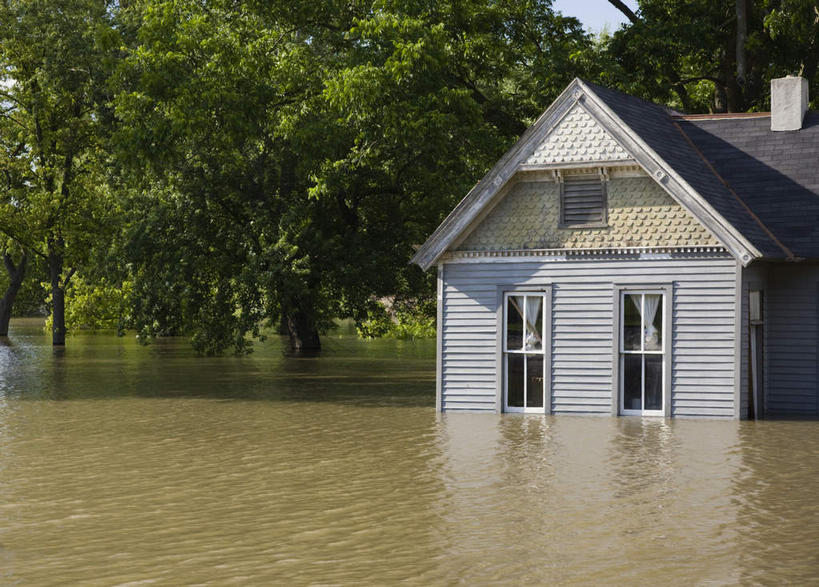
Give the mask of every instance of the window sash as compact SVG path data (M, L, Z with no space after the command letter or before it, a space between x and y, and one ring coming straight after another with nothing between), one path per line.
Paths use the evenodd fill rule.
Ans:
M503 294L503 328L502 332L503 344L503 402L504 410L508 412L531 412L542 413L546 410L545 401L545 379L547 371L546 358L546 330L549 326L545 319L546 313L547 296L545 292L517 291L508 291ZM523 356L523 406L509 406L509 360L510 356ZM526 356L543 357L541 374L540 406L529 407L529 363ZM521 319L521 348L509 348L509 334L508 329L509 323L510 301L512 297L518 298L523 302L518 304L523 312ZM528 327L530 307L528 299L538 298L540 303L538 317L540 324L540 349L526 349L526 336Z
M665 337L672 334L665 332L666 316L668 309L668 302L666 293L661 290L647 290L643 291L631 290L620 291L620 316L618 337L620 341L619 372L619 394L620 414L625 415L663 416L665 411L666 392L665 388L666 382L665 373L669 366L665 357ZM660 295L660 307L658 311L660 316L660 322L663 326L661 337L660 350L651 350L645 349L645 299L646 295ZM635 409L625 408L625 356L641 356L641 376L640 391L641 409ZM640 318L640 349L625 350L625 305L631 303L627 296L639 296L641 305ZM646 356L661 356L662 366L660 377L660 407L656 409L646 409Z

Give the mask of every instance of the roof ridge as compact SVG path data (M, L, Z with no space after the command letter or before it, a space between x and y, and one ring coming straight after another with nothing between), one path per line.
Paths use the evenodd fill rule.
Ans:
M736 113L709 113L672 115L672 118L683 120L714 120L737 119L746 119L767 118L771 116L771 112L738 112Z
M779 240L774 234L751 209L737 193L733 188L718 172L712 164L695 144L681 126L676 120L672 120L672 124L679 132L694 151L702 160L713 174L726 188L734 198L745 210L758 225L785 254L788 260L793 260L796 258L792 251Z

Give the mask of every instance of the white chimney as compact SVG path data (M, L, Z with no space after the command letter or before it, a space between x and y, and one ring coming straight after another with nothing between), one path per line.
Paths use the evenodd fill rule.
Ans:
M801 129L804 116L808 108L808 82L804 77L790 76L771 80L771 131L789 131Z

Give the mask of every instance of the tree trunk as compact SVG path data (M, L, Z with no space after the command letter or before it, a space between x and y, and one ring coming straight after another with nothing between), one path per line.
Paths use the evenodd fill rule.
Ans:
M13 305L17 294L18 293L25 275L27 260L27 255L24 250L19 263L16 267L10 255L6 252L3 256L4 263L9 275L9 284L4 294L0 300L0 337L8 337L9 323L11 318Z
M320 343L319 334L312 316L300 308L285 312L285 321L289 337L291 351L298 353L315 353L319 352L321 347Z
M736 63L737 67L736 74L736 82L741 87L745 85L747 75L746 54L747 30L747 22L748 6L745 0L736 0L736 19L737 24L736 47Z
M52 346L65 346L65 338L66 334L65 321L65 297L64 286L61 280L63 270L64 260L62 254L62 239L54 239L49 241L49 250L48 261L50 277L52 300Z

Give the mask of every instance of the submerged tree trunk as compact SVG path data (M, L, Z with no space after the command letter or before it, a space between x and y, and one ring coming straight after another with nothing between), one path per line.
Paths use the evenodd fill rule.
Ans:
M49 244L48 264L49 269L52 299L52 346L65 346L65 338L66 334L65 321L65 298L64 285L61 279L63 270L64 261L62 253L62 239L50 239Z
M15 266L12 258L8 253L4 253L3 258L5 266L9 275L9 284L4 294L0 300L0 337L7 337L13 305L20 288L25 275L27 260L27 255L24 250L18 264Z
M286 312L284 318L289 337L291 351L299 353L314 353L320 351L321 347L318 330L312 315L301 308L297 308Z

